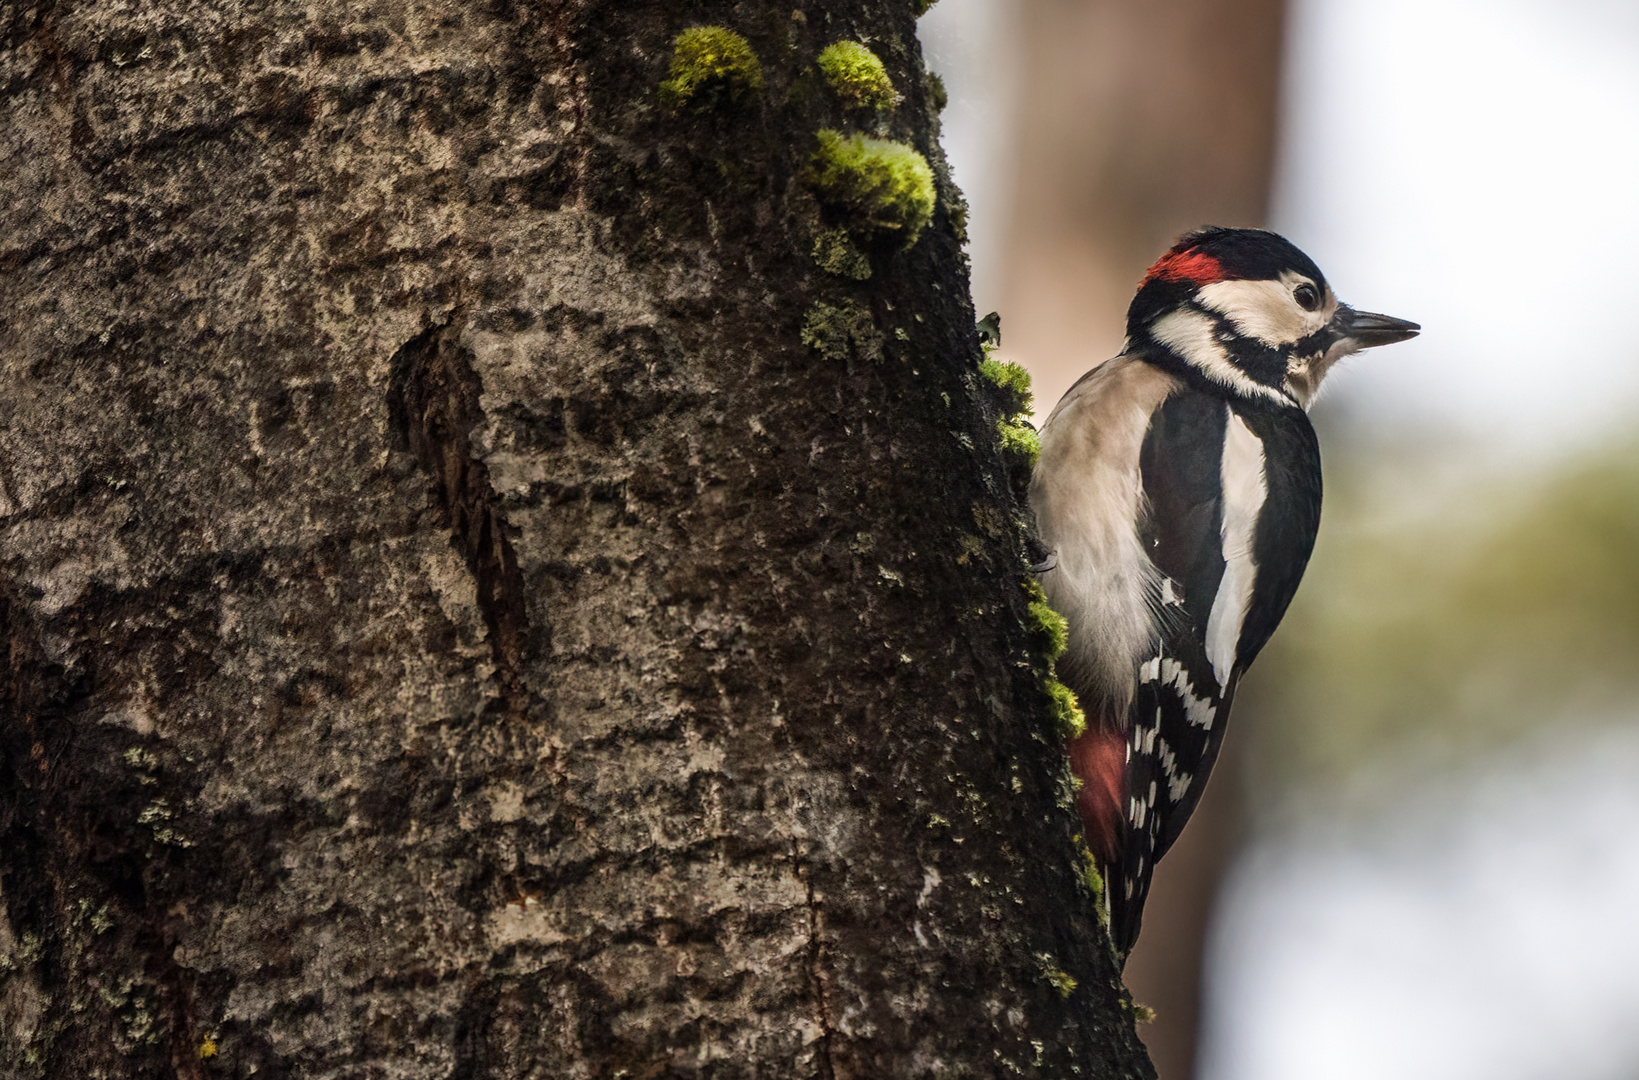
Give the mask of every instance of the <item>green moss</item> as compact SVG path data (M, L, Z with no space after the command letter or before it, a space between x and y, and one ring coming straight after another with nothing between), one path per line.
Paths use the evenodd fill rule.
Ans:
M1077 738L1086 731L1085 716L1073 691L1055 678L1048 677L1043 679L1042 684L1050 699L1050 711L1055 727L1061 736L1067 740Z
M992 312L979 326L982 347L985 354L980 366L980 374L1003 393L1002 417L998 422L998 434L1004 453L1022 459L1030 468L1034 468L1040 457L1039 435L1025 418L1034 406L1030 375L1023 367L1013 362L999 360L989 356L999 340L999 316Z
M1082 843L1079 852L1081 876L1082 880L1094 897L1096 907L1103 922L1108 925L1108 916L1105 879L1099 867L1097 860Z
M1040 584L1035 579L1027 579L1023 586L1028 598L1028 626L1041 644L1048 662L1056 661L1066 650L1068 641L1068 625L1066 619L1052 608Z
M881 60L863 44L851 41L842 41L830 45L819 54L816 63L832 89L844 103L852 107L879 110L892 106L896 98L894 86Z
M948 91L941 77L936 73L929 72L927 76L927 85L930 102L935 114L942 113L948 105Z
M918 17L926 13L938 0L916 0L916 13Z
M856 301L849 299L838 305L816 301L805 315L801 341L828 360L844 361L851 353L867 360L881 361L883 353L883 336L877 329L868 309Z
M1035 958L1043 976L1063 998L1068 998L1078 986L1078 981L1057 966L1056 960L1049 952L1036 953Z
M1040 443L1038 433L1027 423L1021 420L1006 420L997 424L1003 452L1016 456L1026 462L1033 469L1040 458Z
M857 135L849 137L828 129L818 132L819 147L807 169L806 180L821 201L848 212L854 230L902 232L908 248L931 219L935 203L934 177L929 164L916 150L904 144Z
M872 270L868 257L858 248L847 231L841 228L824 231L816 237L811 255L821 268L829 273L855 280L865 280L871 277Z
M1033 407L1033 396L1031 378L1027 370L1017 363L987 357L980 365L981 374L989 381L1004 391L1008 398L1006 410L1010 415L1029 413Z
M763 91L765 84L760 62L748 41L739 34L720 26L701 26L685 29L675 39L669 79L662 81L659 87L661 102L675 109L697 99L699 103L726 101L741 102Z

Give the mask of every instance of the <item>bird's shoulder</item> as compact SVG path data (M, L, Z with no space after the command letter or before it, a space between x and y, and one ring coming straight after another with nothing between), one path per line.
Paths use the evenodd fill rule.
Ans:
M1095 432L1130 427L1136 417L1147 421L1148 415L1167 398L1185 388L1185 383L1175 375L1153 363L1142 354L1124 352L1096 366L1081 376L1065 393L1050 413L1042 429L1042 438L1070 437L1079 432Z

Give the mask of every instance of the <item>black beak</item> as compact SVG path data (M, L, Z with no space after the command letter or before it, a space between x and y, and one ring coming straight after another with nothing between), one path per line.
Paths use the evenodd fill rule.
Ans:
M1379 314L1357 311L1346 306L1340 306L1334 321L1342 335L1353 340L1361 349L1394 343L1414 337L1420 332L1420 324Z

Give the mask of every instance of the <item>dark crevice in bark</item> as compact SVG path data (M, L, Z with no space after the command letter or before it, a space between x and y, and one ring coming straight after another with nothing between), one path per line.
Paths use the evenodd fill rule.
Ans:
M190 974L174 959L166 883L179 861L143 827L138 807L188 798L191 792L161 784L149 789L120 763L142 745L128 736L91 737L76 724L98 699L97 680L88 666L73 659L51 660L42 643L47 634L9 582L0 593L0 639L6 651L0 685L0 848L10 855L0 894L11 940L35 942L32 977L43 995L71 994L78 988L62 976L77 962L107 960L105 983L123 997L99 1001L118 1022L128 1023L147 1010L160 1025L144 1049L125 1047L126 1059L136 1072L169 1059L174 1075L189 1080L199 1076ZM47 1074L77 1069L88 1050L60 1036L61 1015L46 1014L35 1021L34 1040ZM54 912L76 910L80 918L64 926Z
M474 1080L481 1076L489 1075L493 1062L488 1050L489 1037L502 993L500 987L479 987L466 995L456 1015L454 1030L453 1065L447 1080Z
M522 713L527 700L522 673L528 628L523 581L510 537L511 529L491 487L487 467L472 455L471 435L483 418L480 405L481 383L472 366L470 353L456 342L457 326L448 324L431 327L398 350L391 362L388 403L395 452L410 453L431 479L436 507L476 581L478 605L487 625L501 694L494 706L509 714Z
M824 1080L834 1080L835 1068L832 1058L834 1031L827 1001L823 970L823 947L822 906L816 896L810 873L804 863L799 842L794 842L792 853L793 861L804 886L808 911L809 937L807 953L808 977L821 1031L822 1052L817 1059Z
M172 960L161 975L165 1001L170 1022L169 1053L171 1066L177 1080L204 1080L207 1074L199 1056L200 1037L193 1019L194 1005L190 974ZM167 933L165 937L163 955L168 955L175 946L174 935Z
M44 931L51 926L50 918L33 918L52 909L52 887L45 871L51 866L50 845L42 827L51 817L38 811L39 803L60 791L55 768L66 752L68 727L58 721L87 690L63 666L49 663L40 653L37 629L8 589L0 595L0 637L6 648L4 681L0 688L0 789L6 796L0 803L0 841L8 852L28 851L38 856L12 865L1 890L14 936L40 930L48 948L52 944ZM16 865L31 865L42 872L25 876L15 872Z

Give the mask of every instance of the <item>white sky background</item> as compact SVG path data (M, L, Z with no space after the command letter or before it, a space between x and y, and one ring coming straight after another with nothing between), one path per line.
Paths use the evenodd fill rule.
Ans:
M1355 359L1329 389L1334 403L1380 429L1436 429L1473 437L1487 454L1511 457L1570 449L1632 428L1639 397L1639 307L1629 289L1639 251L1639 5L1629 0L1295 0L1285 82L1284 150L1277 184L1273 224L1311 254L1350 304L1423 322L1420 339Z
M1632 281L1639 266L1639 4L1629 0L1294 0L1274 225L1312 255L1348 303L1423 323L1420 339L1358 357L1333 379L1327 405L1358 431L1408 439L1458 436L1491 468L1541 461L1639 431L1639 299ZM1551 741L1515 750L1465 776L1436 777L1393 816L1312 821L1302 833L1265 837L1236 869L1215 937L1202 1070L1205 1080L1622 1080L1639 1077L1639 729L1569 723ZM921 21L924 46L951 93L943 144L972 207L975 300L980 313L993 308L1008 192L1007 114L1014 95L1010 0L944 0Z
M972 262L972 290L977 314L981 317L999 306L1001 264L1014 162L1010 117L1017 95L1016 5L1009 0L943 0L919 20L919 35L928 63L943 79L950 99L942 116L942 144L956 181L970 204L968 251Z

